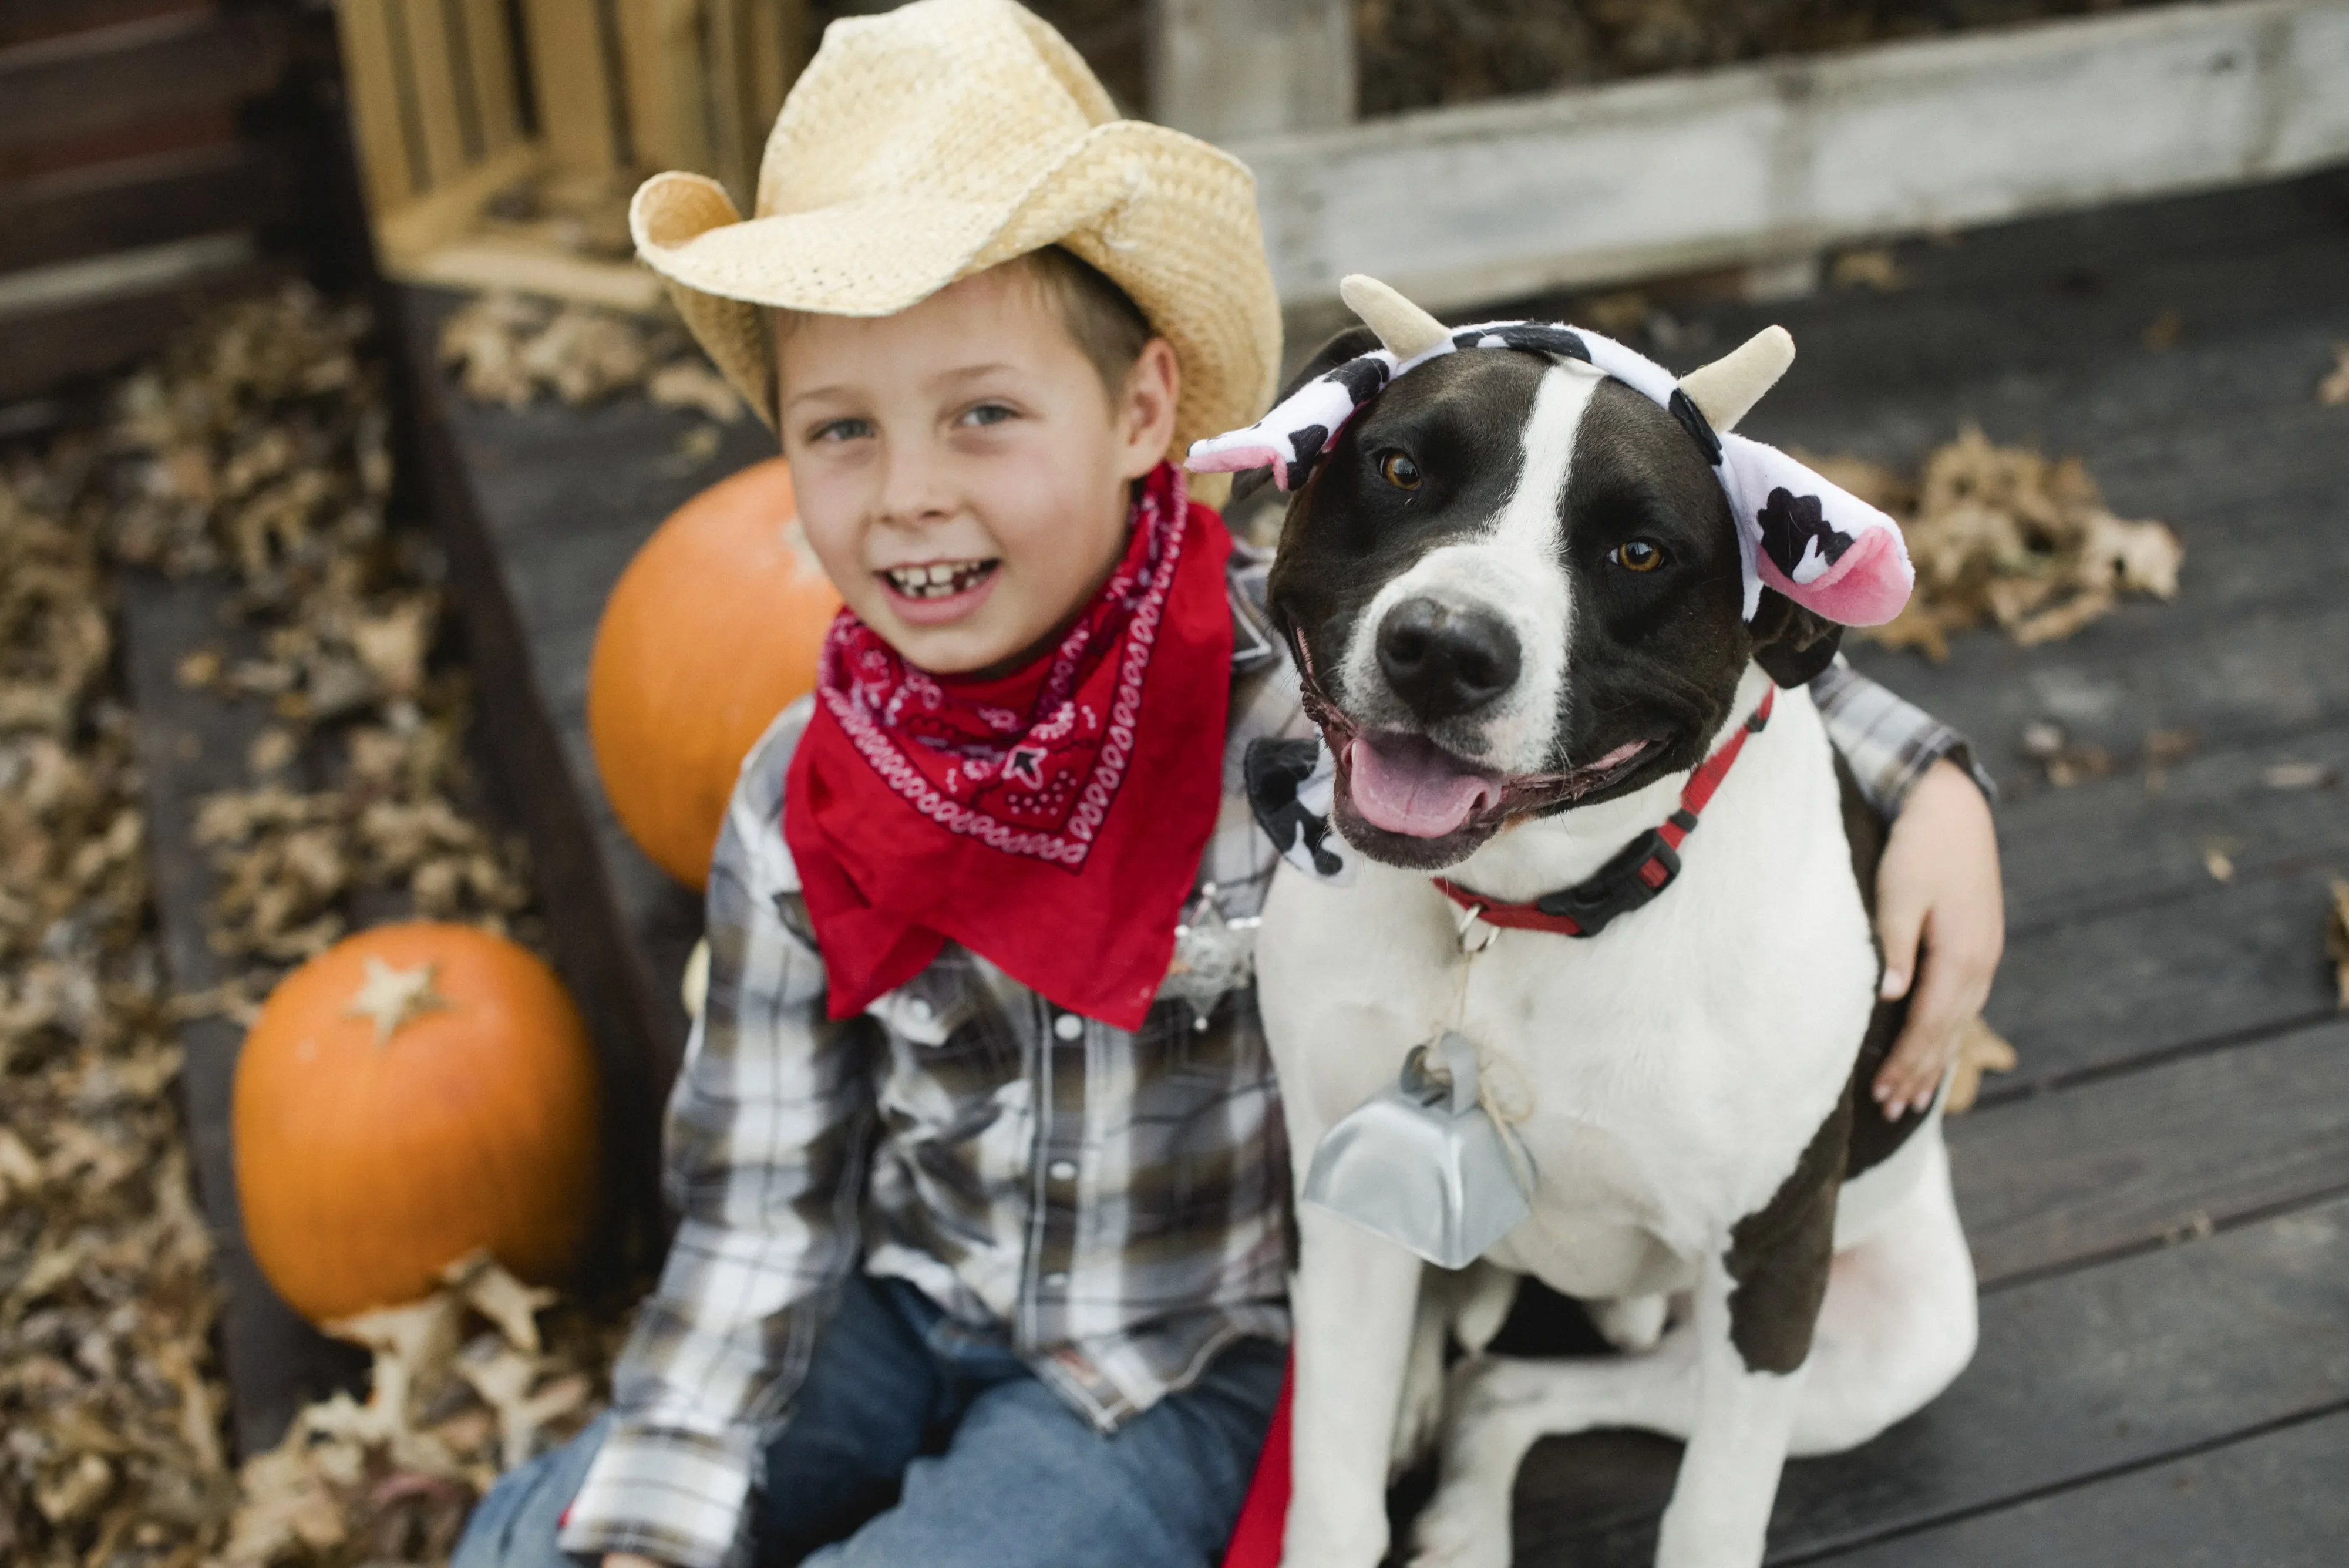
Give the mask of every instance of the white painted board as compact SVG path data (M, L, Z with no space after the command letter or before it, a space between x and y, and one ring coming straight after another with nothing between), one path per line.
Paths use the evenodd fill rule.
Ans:
M2349 159L2349 0L2231 0L2040 24L1407 115L1338 130L1235 141L1232 148L1255 169L1274 277L1288 305L1327 303L1345 272L1371 272L1436 309L1516 294L1781 257L1826 246L2282 176Z

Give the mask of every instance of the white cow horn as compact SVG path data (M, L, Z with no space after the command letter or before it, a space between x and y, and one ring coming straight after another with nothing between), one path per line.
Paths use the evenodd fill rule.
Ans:
M1782 326L1766 327L1732 352L1688 374L1678 383L1716 431L1729 431L1771 388L1791 364L1796 353L1792 337Z
M1374 332L1385 348L1402 360L1411 359L1441 343L1451 330L1386 284L1363 275L1350 275L1342 279L1340 290L1342 301Z

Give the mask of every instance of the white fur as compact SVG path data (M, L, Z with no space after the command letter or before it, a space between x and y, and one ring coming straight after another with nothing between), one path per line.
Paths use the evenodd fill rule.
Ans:
M1749 1370L1731 1340L1727 1252L1736 1222L1769 1204L1845 1090L1872 1006L1878 966L1845 839L1827 739L1806 691L1789 690L1744 751L1682 851L1683 871L1667 894L1588 940L1500 929L1463 981L1455 909L1423 875L1361 860L1350 886L1327 888L1284 865L1268 892L1258 948L1260 992L1299 1179L1328 1127L1394 1080L1406 1052L1451 1026L1475 1039L1540 1174L1533 1215L1486 1254L1486 1262L1598 1303L1602 1330L1634 1354L1599 1361L1528 1363L1474 1356L1455 1371L1444 1428L1443 1484L1418 1528L1419 1562L1503 1565L1509 1560L1509 1500L1518 1459L1543 1433L1630 1424L1688 1441L1656 1560L1669 1568L1757 1564L1783 1457L1859 1443L1937 1395L1967 1362L1974 1344L1973 1285L1936 1116L1841 1196L1829 1285L1809 1359L1789 1375ZM1299 1205L1293 1494L1286 1543L1289 1568L1372 1568L1387 1547L1383 1491L1391 1466L1429 1426L1444 1325L1466 1295L1488 1336L1503 1293L1485 1282L1435 1287L1415 1256L1316 1208ZM1431 553L1374 599L1346 654L1350 677L1384 608L1412 592L1455 596L1509 618L1526 653L1522 690L1498 705L1486 761L1519 772L1541 766L1563 688L1570 603L1556 538L1574 431L1596 379L1568 366L1545 374L1527 423L1523 478L1489 532ZM1446 875L1474 890L1517 902L1584 878L1675 806L1682 774L1619 800L1514 826ZM1749 667L1730 724L1754 711L1767 679ZM1666 1298L1685 1299L1684 1321L1664 1333Z

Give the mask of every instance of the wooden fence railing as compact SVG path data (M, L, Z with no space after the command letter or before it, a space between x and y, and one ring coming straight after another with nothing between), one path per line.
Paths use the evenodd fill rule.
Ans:
M0 404L13 403L78 375L108 369L154 346L203 301L248 286L281 265L264 235L293 216L301 187L290 125L254 107L284 88L300 47L298 0L0 0Z

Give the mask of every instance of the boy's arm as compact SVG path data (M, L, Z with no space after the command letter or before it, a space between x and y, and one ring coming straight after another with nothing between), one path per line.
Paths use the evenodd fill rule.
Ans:
M823 969L816 952L784 923L780 902L796 886L779 826L781 762L756 756L743 776L714 857L708 888L710 984L668 1107L666 1185L681 1220L656 1293L647 1300L614 1373L615 1422L565 1517L559 1544L572 1554L641 1553L678 1568L718 1568L734 1552L762 1436L802 1384L814 1342L854 1261L870 1089L855 1023L825 1021Z
M1877 926L1886 961L1881 994L1887 1001L1910 994L1909 1016L1871 1088L1889 1118L1929 1106L1967 1025L1986 1001L2003 943L2003 911L1995 837L1988 806L1996 791L1961 736L1837 659L1810 687L1832 740L1872 806L1893 825L1877 877Z
M1850 767L1865 798L1888 824L1899 819L1911 788L1944 758L1972 779L1988 801L1996 801L1995 782L1980 767L1965 737L1861 674L1838 657L1809 684L1809 692L1824 721L1830 741Z

